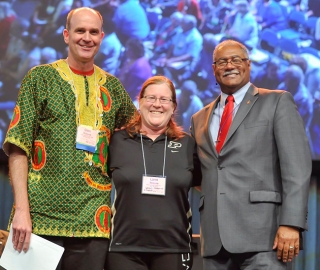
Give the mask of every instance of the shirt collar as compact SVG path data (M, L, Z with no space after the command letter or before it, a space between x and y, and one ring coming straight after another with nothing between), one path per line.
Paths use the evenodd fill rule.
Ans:
M143 138L149 138L149 137L141 133L134 133L133 135L135 139L139 139L140 140L141 135L142 137ZM159 135L155 141L157 140L164 139L165 139L165 135L166 136L164 132L163 134Z
M233 94L234 99L235 101L235 105L237 105L241 103L247 91L251 85L251 82L249 82ZM224 108L226 99L228 96L229 95L222 92L221 93L220 104L222 108L223 106Z
M73 73L78 74L76 75L91 76L94 72L94 68L93 66L92 70L88 71L83 71L75 69L70 66L69 66Z

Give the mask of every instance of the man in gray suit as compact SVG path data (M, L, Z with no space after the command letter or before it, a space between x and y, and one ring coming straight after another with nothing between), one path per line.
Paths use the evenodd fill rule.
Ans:
M287 264L298 254L302 244L300 236L302 231L307 229L307 204L312 161L308 142L302 121L291 94L285 91L260 89L250 83L250 62L247 49L241 44L230 39L219 44L214 51L213 71L222 92L217 99L191 117L191 132L198 145L198 153L202 166L202 178L200 203L201 227L201 251L203 258L204 270L222 269L271 270L287 269ZM231 103L233 108L229 114L232 122L223 144L223 133L226 126L223 112ZM226 98L231 95L230 104L225 105ZM217 143L220 149L216 149Z

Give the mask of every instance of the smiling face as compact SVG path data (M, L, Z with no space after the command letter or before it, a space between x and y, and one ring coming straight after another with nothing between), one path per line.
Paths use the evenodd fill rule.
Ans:
M65 29L63 33L65 42L69 45L68 61L71 66L76 69L82 70L84 66L92 68L93 66L94 57L100 48L100 44L104 35L102 31L102 22L97 13L89 9L84 8L75 11L72 16L70 21L70 25L69 29Z
M175 109L175 105L171 100L169 103L165 104L160 103L160 98L167 98L172 99L172 93L169 87L165 82L161 84L152 84L146 87L143 94L143 97L140 98L139 102L141 117L141 129L149 134L159 134L163 133L166 129L170 119ZM156 101L153 103L147 101L146 96L152 96L156 98Z
M226 42L220 46L215 50L214 57L214 62L222 59L230 62L227 65L221 68L217 65L213 64L213 70L217 81L221 88L221 91L227 94L233 94L250 81L250 71L251 69L250 64L250 60L245 60L239 65L234 65L229 61L233 58L237 57L243 59L248 57L244 50L238 43L234 42Z

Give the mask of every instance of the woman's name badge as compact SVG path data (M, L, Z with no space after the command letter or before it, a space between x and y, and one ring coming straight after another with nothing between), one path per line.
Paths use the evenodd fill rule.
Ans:
M166 177L153 175L143 175L142 182L142 194L155 195L165 196L166 181Z
M89 126L80 125L77 129L76 142L76 148L80 150L83 150L88 151L93 153L96 151L96 147L98 139L99 130L95 130L93 129Z

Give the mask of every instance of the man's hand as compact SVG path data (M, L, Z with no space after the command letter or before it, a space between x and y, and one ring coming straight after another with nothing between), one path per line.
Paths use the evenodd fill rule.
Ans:
M28 210L26 212L25 210L15 209L15 213L13 218L12 225L13 235L12 240L14 249L15 249L20 252L22 251L27 252L29 248L31 232L32 232L32 227L30 214Z
M123 126L119 128L115 128L114 131L118 131L126 129L126 126Z
M15 211L12 223L13 236L12 240L14 248L20 252L23 249L25 253L28 250L30 241L30 237L32 229L28 196L27 180L28 170L28 159L26 154L24 150L13 144L10 144L9 151L9 173L14 195Z
M280 226L277 232L274 242L273 249L277 249L277 255L278 259L283 261L284 262L291 262L294 256L298 256L299 252L300 243L299 242L299 229L294 227L286 226Z

